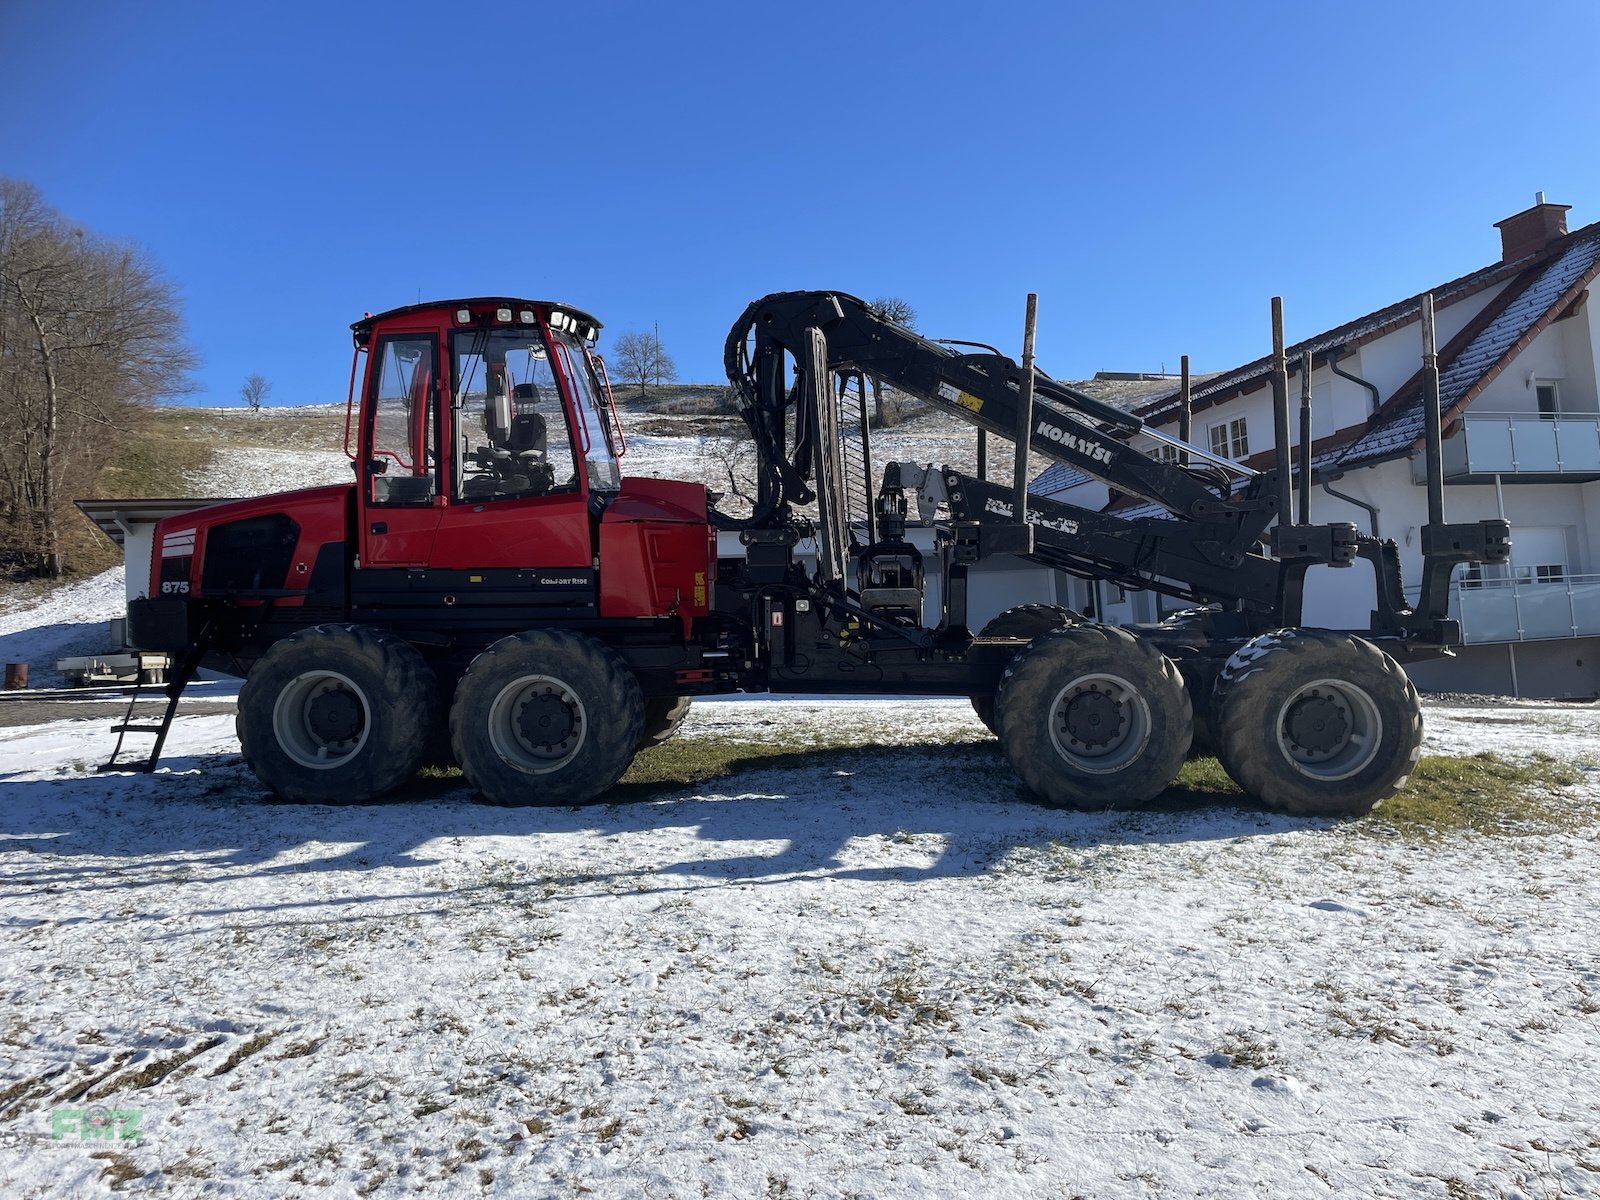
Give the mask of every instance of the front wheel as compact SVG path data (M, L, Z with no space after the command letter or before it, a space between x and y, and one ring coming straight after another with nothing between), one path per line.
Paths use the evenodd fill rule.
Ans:
M1403 787L1421 755L1422 723L1417 692L1399 664L1368 641L1351 635L1319 630L1285 629L1253 639L1230 657L1217 679L1212 708L1219 761L1241 789L1269 807L1292 815L1348 817L1366 813Z
M645 703L636 677L617 653L590 638L564 631L531 631L504 638L488 647L473 660L457 687L450 717L452 748L466 778L489 802L504 805L576 805L588 802L608 791L628 768L641 739Z
M1183 766L1191 735L1191 705L1176 666L1149 643L1110 626L1088 624L1066 627L1038 638L1017 654L1000 682L996 715L1001 744L1022 781L1049 804L1060 807L1099 809L1143 803L1162 793Z
M382 795L416 774L436 708L434 675L413 646L388 631L369 626L329 624L305 629L273 644L252 667L240 691L236 727L243 756L260 781L283 798L299 802L360 803Z

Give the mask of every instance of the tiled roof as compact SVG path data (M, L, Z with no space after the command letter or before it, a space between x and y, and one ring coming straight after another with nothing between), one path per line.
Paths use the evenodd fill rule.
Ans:
M1520 291L1506 296L1504 305L1447 360L1440 361L1440 405L1444 423L1500 373L1506 363L1567 307L1574 295L1591 281L1600 262L1600 235L1589 229L1591 236L1575 239ZM1420 381L1413 381L1402 387L1380 411L1375 426L1353 441L1339 457L1339 464L1348 465L1412 449L1423 436L1425 419Z
M1438 309L1485 288L1510 280L1509 286L1440 353L1441 410L1447 428L1453 414L1477 395L1527 343L1561 314L1600 271L1600 223L1592 224L1557 240L1539 254L1508 264L1500 262L1431 290ZM1314 468L1348 466L1410 452L1423 436L1422 383L1420 372L1389 397L1365 428L1354 429L1348 439L1315 454ZM1285 349L1292 369L1308 350L1315 356L1360 344L1420 319L1421 295L1417 295ZM1192 402L1199 408L1267 384L1273 364L1270 356L1219 375L1191 389ZM1051 494L1085 481L1089 477L1060 463L1039 474L1030 489ZM1149 425L1169 421L1176 412L1177 392L1158 397L1138 412Z
M1353 348L1421 318L1421 293L1285 348L1292 373L1308 350L1317 360L1331 350ZM1198 408L1268 384L1273 364L1271 354L1238 368L1212 377L1203 386L1191 388L1191 401ZM1509 264L1497 263L1431 289L1438 310L1518 274L1529 265L1527 261ZM1178 391L1172 391L1149 404L1140 414L1149 423L1158 423L1175 415L1179 400ZM1580 232L1600 230L1600 223Z

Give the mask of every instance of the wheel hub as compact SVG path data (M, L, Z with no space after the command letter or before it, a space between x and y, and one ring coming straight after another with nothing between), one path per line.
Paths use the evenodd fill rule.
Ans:
M1351 731L1348 710L1331 695L1314 688L1293 705L1285 721L1286 733L1291 742L1309 754L1316 755L1331 754L1347 740Z
M353 694L331 682L309 699L306 714L307 727L316 739L326 744L346 743L354 738L362 727L362 710L359 701Z
M1062 731L1070 741L1092 750L1111 745L1123 730L1124 716L1121 703L1094 685L1090 685L1086 688L1076 691L1068 700L1062 713Z
M348 763L362 752L374 727L374 709L362 688L350 676L327 669L316 669L300 674L283 686L273 703L271 718L273 735L280 749L298 766L315 770L330 770Z
M553 689L531 697L521 707L517 717L519 734L529 745L550 747L559 745L571 739L576 727L575 715L569 705Z
M587 741L589 718L581 696L572 686L553 676L529 674L514 678L503 687L489 708L488 727L491 744L500 758L514 769L533 775L560 770L574 759Z

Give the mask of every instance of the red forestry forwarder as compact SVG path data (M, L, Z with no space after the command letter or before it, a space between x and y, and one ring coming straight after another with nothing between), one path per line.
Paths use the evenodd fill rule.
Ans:
M753 303L728 336L727 363L757 455L758 498L747 517L718 513L701 484L621 476L625 446L596 344L600 322L565 304L486 297L413 305L357 321L346 438L357 482L201 507L157 526L148 597L130 602L131 641L178 659L150 770L181 692L202 662L247 669L236 722L244 758L264 784L290 800L354 803L387 793L447 751L484 798L503 805L584 803L606 794L638 752L672 736L694 696L745 691L969 696L1025 783L1048 804L1091 808L1147 801L1171 783L1202 723L1223 765L1248 793L1285 812L1363 813L1404 784L1420 749L1417 695L1393 658L1443 652L1460 634L1444 612L1450 568L1462 561L1503 561L1510 547L1505 522L1427 526L1422 604L1404 604L1396 550L1341 523L1289 523L1286 435L1274 471L1257 473L1192 446L1180 462L1162 462L1129 446L1139 420L1034 373L988 347L967 353L923 339L841 292L789 292ZM990 432L1016 439L1166 508L1168 518L1124 517L1042 500L1002 486L956 472L889 463L875 493L864 406L866 376L881 378ZM1040 604L1004 612L976 637L967 629L967 571L992 554L1020 555L1062 571L1180 595L1200 606L1159 626L1124 631ZM1371 561L1378 590L1369 636L1298 628L1306 569ZM907 539L907 493L936 528L932 563ZM718 530L738 530L744 554L718 560Z

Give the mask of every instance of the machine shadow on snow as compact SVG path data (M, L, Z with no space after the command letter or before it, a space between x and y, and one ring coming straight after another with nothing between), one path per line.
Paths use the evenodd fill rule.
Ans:
M209 871L226 884L254 877L437 866L443 859L426 848L442 839L524 837L531 882L576 889L577 897L621 880L655 881L647 890L675 890L735 881L778 885L804 878L911 882L1004 870L1016 855L1034 850L1235 839L1305 827L1308 822L1269 812L1237 795L1175 787L1144 808L1101 812L1063 811L1040 806L1006 774L998 747L979 744L825 749L731 762L705 782L623 784L592 806L503 808L479 802L458 779L420 777L385 801L335 807L285 802L260 791L236 754L173 757L170 774L11 781L0 823L14 896L28 889L62 895L171 884L170 871L192 871L188 884L204 887ZM574 853L562 854L563 871L553 876L539 872L540 838L596 834L606 839L692 829L696 852L669 862L651 856L651 842L641 841L637 860L618 870L615 849L596 854L596 871L571 870ZM876 838L921 849L928 861L850 866L854 844ZM338 851L306 861L274 862L313 843L336 843ZM723 847L779 842L776 850L724 855ZM308 902L312 908L381 898L354 896ZM432 888L380 897L385 901L438 895ZM261 911L303 906L290 902L228 911ZM580 840L571 847L580 856L598 846ZM26 866L15 857L21 851L41 856ZM940 779L937 789L913 782Z

